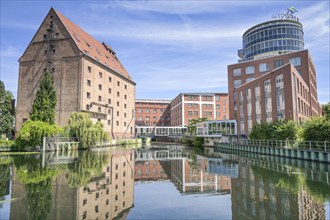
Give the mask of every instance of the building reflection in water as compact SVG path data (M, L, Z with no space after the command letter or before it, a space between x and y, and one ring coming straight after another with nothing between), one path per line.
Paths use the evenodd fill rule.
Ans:
M134 149L121 149L104 152L82 152L75 160L75 162L68 164L56 164L56 160L52 160L52 165L47 165L46 170L50 173L49 169L56 172L58 171L58 175L54 175L49 177L44 177L45 181L34 183L35 179L25 180L23 177L22 172L28 171L19 166L15 166L13 170L12 198L17 198L12 206L10 210L10 219L112 219L118 217L125 217L134 205ZM40 173L46 173L38 165ZM30 165L25 163L22 167L26 168ZM44 179L41 175L38 179Z
M218 152L215 152L211 149L205 149L206 153L213 156L224 157L229 157L234 161L238 161L238 169L239 175L235 178L231 178L232 189L231 193L232 203L232 219L325 219L325 212L324 201L319 201L316 195L313 198L307 190L306 178L303 174L305 169L296 169L296 173L291 166L275 162L281 158L270 158L257 159ZM309 165L301 164L301 167L309 167ZM321 170L327 169L325 165ZM323 188L328 186L328 182ZM248 155L254 157L256 155Z
M44 164L41 155L26 155L14 156L7 162L2 160L0 176L0 200L11 198L9 219L111 219L118 218L125 219L134 205L134 184L152 183L165 181L172 182L181 195L198 194L202 196L214 195L219 196L224 194L231 195L230 199L233 219L325 219L325 202L329 194L329 175L330 165L271 157L260 157L256 155L227 154L219 151L205 149L204 153L197 153L181 146L163 145L150 148L135 149L115 149L89 152L85 151L78 154L52 155L47 155L48 164Z
M210 159L206 157L183 151L182 147L176 147L163 145L156 148L146 149L140 149L136 151L135 181L137 183L153 181L163 181L170 180L180 192L185 194L194 193L207 193L211 192L222 193L230 193L231 183L231 175L237 176L237 165L233 167L230 163L228 168L221 159Z

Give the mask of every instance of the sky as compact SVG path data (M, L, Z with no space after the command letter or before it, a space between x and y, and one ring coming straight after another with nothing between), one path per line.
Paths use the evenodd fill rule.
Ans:
M172 99L182 92L227 92L227 66L238 62L237 50L242 48L242 34L249 28L257 24L271 19L273 14L285 12L287 8L294 6L298 11L297 15L304 26L305 49L309 50L316 67L317 75L318 98L321 103L330 102L330 56L329 39L330 31L330 7L329 1L309 1L303 0L297 1L220 1L86 1L49 1L43 0L29 1L1 0L0 30L1 40L0 80L4 81L6 88L16 96L18 80L18 60L26 48L51 7L53 7L98 40L107 42L116 52L123 65L133 78L136 83L136 98L151 99Z

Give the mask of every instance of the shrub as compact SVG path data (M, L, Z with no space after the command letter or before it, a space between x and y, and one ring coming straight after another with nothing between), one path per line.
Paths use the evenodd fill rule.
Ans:
M19 132L17 137L15 141L16 147L17 145L18 150L31 150L35 149L36 146L41 146L43 137L57 136L61 136L64 133L62 128L55 124L49 124L45 122L39 121L28 121L23 124L23 125Z
M324 117L316 117L308 120L304 123L301 129L301 138L305 141L330 141L330 121L328 120Z

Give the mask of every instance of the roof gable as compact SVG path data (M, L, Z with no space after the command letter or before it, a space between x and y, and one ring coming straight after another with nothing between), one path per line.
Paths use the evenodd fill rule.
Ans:
M133 80L129 74L123 66L117 57L116 54L110 46L105 43L101 43L79 27L68 19L58 11L54 10L57 15L69 33L81 52L85 54L100 63L108 67L128 79Z

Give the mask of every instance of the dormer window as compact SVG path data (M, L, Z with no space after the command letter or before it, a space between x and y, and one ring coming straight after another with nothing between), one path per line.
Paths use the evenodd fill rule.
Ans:
M96 51L99 53L97 54L101 54L99 50L97 48Z
M90 48L91 47L90 44L89 45L86 41L86 45Z

